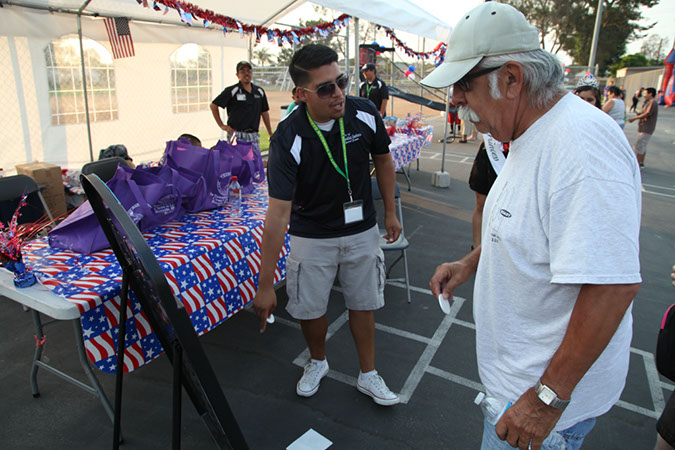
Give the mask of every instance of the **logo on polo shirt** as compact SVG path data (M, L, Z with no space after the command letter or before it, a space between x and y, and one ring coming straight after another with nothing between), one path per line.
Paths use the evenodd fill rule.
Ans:
M354 134L346 134L345 137L345 143L348 144L359 141L362 135L361 133L358 133Z

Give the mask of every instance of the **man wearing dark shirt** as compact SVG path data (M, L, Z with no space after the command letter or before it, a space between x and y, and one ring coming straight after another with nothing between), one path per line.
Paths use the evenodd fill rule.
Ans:
M363 66L362 70L365 80L360 85L360 97L367 98L373 102L383 118L386 114L386 107L389 97L387 85L376 76L376 68L374 64L370 63Z
M644 168L644 162L647 150L647 145L651 136L654 132L658 114L658 106L655 100L656 94L656 89L652 87L646 89L644 95L645 101L642 109L642 113L627 120L631 123L636 120L639 120L638 127L638 133L634 147L634 149L640 168Z
M272 131L269 113L269 107L266 95L262 88L252 83L252 65L246 61L240 61L236 67L236 75L239 81L237 84L228 87L214 99L210 106L214 118L219 127L228 133L228 140L235 138L241 142L252 142L259 146L259 125L261 116L269 135L272 136ZM222 123L219 108L226 108L228 117L227 124Z
M326 316L328 301L335 277L339 277L349 315L350 329L356 345L361 370L357 380L357 389L381 405L395 405L400 398L390 391L374 367L374 310L384 306L384 262L371 191L368 159L373 158L379 189L384 199L386 240L393 243L400 236L401 226L396 216L394 198L395 170L388 148L390 141L381 118L372 103L363 99L345 96L348 79L339 69L336 52L323 45L309 44L294 54L289 67L300 104L281 121L271 143L268 167L269 201L262 243L259 285L253 304L264 332L267 319L277 306L274 288L275 266L283 244L290 218L291 252L286 259L286 291L288 295L287 311L299 320L311 357L296 387L297 394L306 398L318 392L320 381L329 371L325 352L328 323Z

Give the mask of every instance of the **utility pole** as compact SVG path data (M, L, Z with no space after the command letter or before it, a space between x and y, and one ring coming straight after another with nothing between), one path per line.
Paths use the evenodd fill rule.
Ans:
M595 66L595 62L597 51L598 40L599 36L601 21L603 9L603 0L598 0L598 5L596 9L596 17L592 45L587 69L590 73ZM599 74L595 73L596 77Z

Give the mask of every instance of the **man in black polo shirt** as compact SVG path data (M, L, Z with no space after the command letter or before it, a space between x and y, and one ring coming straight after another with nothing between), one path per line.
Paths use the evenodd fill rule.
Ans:
M387 85L376 76L376 68L374 64L370 63L363 66L362 70L365 80L360 85L360 96L371 100L374 104L382 117L386 116L386 107L389 97Z
M374 160L378 185L385 201L385 238L391 243L399 237L402 228L395 214L394 194L395 172L388 148L390 141L381 118L371 102L355 97L346 97L347 75L340 72L335 51L323 45L309 44L295 53L289 67L300 104L281 121L271 143L268 167L269 200L262 245L262 266L254 306L264 332L267 319L276 307L277 301L274 289L274 272L290 218L291 251L286 262L286 290L289 298L286 310L299 321L312 358L296 387L297 395L310 397L318 391L320 381L329 371L325 351L327 304L335 276L339 277L349 315L349 324L357 349L361 369L356 388L382 406L399 403L399 397L390 391L374 367L374 310L384 306L384 258L379 246L379 235L372 197L369 170L369 156Z
M236 67L236 75L239 80L237 84L228 87L214 99L210 106L214 118L219 127L228 133L228 141L235 137L240 142L253 142L259 146L259 125L261 115L268 133L272 137L272 131L269 113L269 107L266 95L262 88L252 83L252 65L246 61L240 61ZM226 108L228 117L227 124L223 123L220 116L219 108Z

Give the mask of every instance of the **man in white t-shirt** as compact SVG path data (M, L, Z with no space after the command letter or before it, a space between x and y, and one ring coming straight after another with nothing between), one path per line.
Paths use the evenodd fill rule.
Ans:
M476 124L478 130L502 142L511 142L509 155L485 202L481 246L459 261L439 265L430 283L433 294L447 297L476 271L474 298L478 369L488 396L512 404L495 425L484 423L483 448L547 448L556 430L566 441L566 449L578 449L598 417L608 411L619 399L627 375L632 327L631 304L641 283L638 241L641 209L640 172L627 139L609 116L564 90L562 69L555 57L541 49L537 30L513 7L489 1L464 14L450 36L444 63L421 83L438 88L454 84L453 103Z

